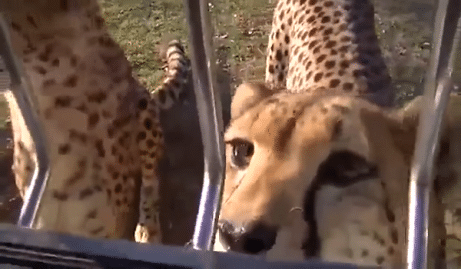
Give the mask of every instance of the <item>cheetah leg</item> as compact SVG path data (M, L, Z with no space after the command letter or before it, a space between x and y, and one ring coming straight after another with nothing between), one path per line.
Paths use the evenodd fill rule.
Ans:
M139 119L142 130L138 133L137 140L141 161L142 178L140 194L140 206L139 219L135 234L135 241L141 243L161 243L161 230L159 218L159 185L158 164L164 153L164 145L163 136L161 132L160 123L157 117L158 113L152 101L145 110L141 112Z

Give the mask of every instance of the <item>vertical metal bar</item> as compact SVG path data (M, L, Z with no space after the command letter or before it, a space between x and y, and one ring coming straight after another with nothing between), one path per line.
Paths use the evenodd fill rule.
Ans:
M427 268L427 249L429 210L429 199L432 188L434 174L433 169L435 157L437 155L442 122L444 113L448 103L450 93L454 87L450 77L446 76L440 82L437 89L435 100L431 97L426 98L426 108L421 116L415 149L415 156L412 167L410 178L410 197L408 245L408 255L407 260L409 269L423 269Z
M454 49L457 47L454 43L456 39L460 34L457 27L461 14L461 2L457 0L440 0L435 19L434 36L434 45L429 70L426 76L424 99L426 109L422 110L415 148L414 158L410 175L409 198L409 207L407 269L426 269L428 265L428 249L429 199L433 184L434 174L433 168L435 157L438 151L440 132L443 118L453 86L451 75L453 68Z
M184 0L189 29L194 87L196 97L203 144L204 148L204 177L200 203L194 232L192 242L192 248L202 250L212 250L214 236L216 231L216 223L219 216L219 212L222 193L222 188L225 169L225 156L223 138L222 110L220 96L216 86L215 65L214 51L212 45L212 31L208 11L208 0Z
M9 28L2 14L0 14L0 54L4 61L6 67L9 73L11 82L10 89L19 106L26 125L34 142L35 150L37 157L34 171L29 188L28 188L18 222L19 226L31 228L34 223L35 217L41 201L49 176L49 161L46 148L44 136L36 110L34 109L32 100L26 77L21 72L22 68L15 56L9 38Z

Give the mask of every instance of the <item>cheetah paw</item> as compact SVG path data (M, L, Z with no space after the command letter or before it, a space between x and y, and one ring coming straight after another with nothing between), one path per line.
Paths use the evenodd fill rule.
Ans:
M138 223L135 233L135 241L139 243L156 243L160 244L161 242L160 234L158 230L154 227L148 227L147 225Z

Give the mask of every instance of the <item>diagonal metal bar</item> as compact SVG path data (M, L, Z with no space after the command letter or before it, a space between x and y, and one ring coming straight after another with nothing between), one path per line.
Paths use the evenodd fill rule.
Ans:
M39 205L49 177L49 161L46 148L44 136L36 111L33 106L30 89L28 87L27 79L21 71L21 66L15 56L9 38L9 33L7 24L1 13L0 16L0 55L3 60L9 74L10 82L9 88L17 102L26 125L34 142L35 150L37 157L34 171L29 188L28 187L18 222L18 225L23 227L32 228Z
M215 71L215 59L213 54L212 39L212 31L209 17L207 0L184 0L188 24L191 50L192 70L200 124L204 151L204 177L200 203L192 243L193 249L208 250L212 250L213 243L222 195L222 188L225 169L225 158L223 138L223 131L222 112L220 96L217 90Z
M460 40L460 30L457 26L461 16L461 2L457 0L440 0L436 15L433 41L434 45L429 70L426 76L425 89L423 99L425 103L425 108L422 112L418 129L413 163L410 178L408 240L407 269L426 269L428 265L428 247L429 199L434 177L434 160L437 155L443 118L453 86L451 79L455 51Z

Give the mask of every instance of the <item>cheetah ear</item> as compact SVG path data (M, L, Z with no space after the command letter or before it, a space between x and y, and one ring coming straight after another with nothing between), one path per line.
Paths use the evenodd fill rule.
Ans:
M416 136L416 131L418 126L419 114L419 110L414 107L404 107L404 108L388 111L380 109L373 109L363 108L360 113L361 119L365 127L368 131L370 137L376 138L380 141L382 140L392 142L404 156L406 162L410 163L413 155ZM382 150L387 150L386 148L382 148Z
M419 96L406 104L402 108L394 110L388 114L386 118L390 132L396 145L404 154L410 163L414 152L416 140L416 134L419 124L420 112L422 108L424 103L424 99L420 96Z
M276 92L276 90L272 90L263 83L243 83L237 88L231 103L231 118L235 119L241 115L246 111L257 104L262 100L270 96Z
M443 196L448 199L449 195L458 195L453 186L458 183L461 176L461 141L459 138L461 135L461 96L451 94L446 114L444 120L440 143L440 151L436 161L438 185ZM362 118L368 121L369 125L375 124L382 125L383 121L390 133L395 144L404 155L407 162L411 164L414 152L416 140L416 135L419 123L420 113L425 106L424 98L420 95L408 103L402 108L394 110L389 113L384 114L377 112L364 111Z
M401 108L390 113L388 118L388 126L389 126L396 144L405 154L413 155L416 141L416 133L419 125L420 113L425 106L425 101L423 96L418 96ZM447 150L454 151L454 145L457 144L457 139L461 134L461 96L451 95L447 110L442 127L441 146L441 151ZM441 152L441 156L446 153Z
M451 94L446 113L444 119L440 141L439 154L436 160L436 171L439 190L445 199L450 200L451 195L455 195L457 200L459 196L456 185L461 177L461 141L459 138L461 135L461 96L455 94ZM396 124L390 126L393 133L394 140L401 149L406 149L405 153L411 154L410 157L413 156L420 111L425 108L423 97L416 97L413 101L409 102L405 107L394 112L390 119ZM398 139L401 133L403 138ZM404 143L408 143L405 148ZM399 124L400 128L396 128Z
M414 147L416 139L416 133L419 121L419 112L423 102L420 98L416 98L402 108L389 111L363 109L361 115L362 119L366 125L375 136L376 134L376 129L381 131L381 135L389 134L391 139L404 156L407 162L410 163L414 152ZM384 131L385 128L388 131Z

